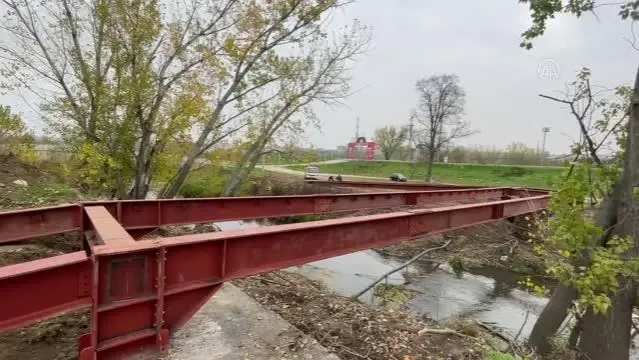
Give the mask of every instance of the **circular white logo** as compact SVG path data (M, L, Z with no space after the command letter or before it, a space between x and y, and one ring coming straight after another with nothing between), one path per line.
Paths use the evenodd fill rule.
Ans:
M540 79L549 80L559 80L560 75L560 71L558 62L552 59L546 59L540 63L537 68L537 74Z

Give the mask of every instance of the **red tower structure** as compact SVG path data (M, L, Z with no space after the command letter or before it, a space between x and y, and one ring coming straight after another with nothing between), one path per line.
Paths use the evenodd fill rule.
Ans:
M360 148L366 147L366 156L368 160L375 160L376 144L374 141L367 141L365 137L358 137L355 142L351 142L348 144L347 159L357 159L357 149Z

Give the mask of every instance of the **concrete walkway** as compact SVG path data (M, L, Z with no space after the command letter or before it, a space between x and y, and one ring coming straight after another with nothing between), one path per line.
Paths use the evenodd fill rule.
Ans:
M171 339L171 348L164 360L290 360L294 359L307 360L340 360L337 356L329 352L315 341L304 334L273 312L264 308L254 300L232 284L225 284L207 304L201 308L185 327L179 330Z

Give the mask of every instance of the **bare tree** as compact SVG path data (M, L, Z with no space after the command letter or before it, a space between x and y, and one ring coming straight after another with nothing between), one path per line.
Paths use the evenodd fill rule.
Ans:
M376 129L374 133L374 137L376 142L379 146L382 152L385 159L390 160L393 154L395 154L400 147L404 144L407 138L408 134L408 129L405 127L391 126L387 126L382 128Z
M416 145L426 154L428 168L427 181L432 181L432 166L436 156L445 146L451 144L453 140L469 136L475 133L469 128L469 123L461 118L464 112L465 98L465 92L459 83L458 75L448 74L443 74L421 79L416 83L416 90L419 96L419 100L417 108L413 110L412 115L417 124L414 133Z

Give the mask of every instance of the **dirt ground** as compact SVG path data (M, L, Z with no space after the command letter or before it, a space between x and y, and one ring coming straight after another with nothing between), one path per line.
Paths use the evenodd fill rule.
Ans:
M535 277L543 277L545 268L543 260L534 253L532 244L528 242L527 231L521 231L524 229L529 230L524 217L512 223L508 219L452 231L442 234L438 234L380 249L375 249L379 254L407 260L426 249L444 244L448 240L452 240L449 246L445 249L431 253L430 257L442 261L450 261L461 270L482 267L495 267Z
M323 346L345 360L367 359L374 360L382 360L395 359L399 360L438 359L465 360L482 359L487 340L475 334L418 334L424 328L439 329L438 325L427 319L419 319L400 311L379 307L372 307L350 299L336 295L320 283L312 281L298 274L282 271L278 271L235 281L234 283L258 301L262 305L275 312L303 332L313 337Z
M88 327L90 315L88 312L80 312L66 315L32 325L28 327L5 333L0 335L0 359L5 360L70 360L78 358L78 338L89 331Z
M11 155L0 155L0 209L17 209L76 202L84 198L80 191L70 186L66 183L59 166L45 163L36 165L25 163ZM26 187L24 183L20 184L20 181L26 181Z

